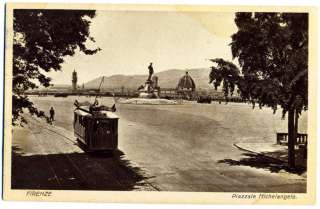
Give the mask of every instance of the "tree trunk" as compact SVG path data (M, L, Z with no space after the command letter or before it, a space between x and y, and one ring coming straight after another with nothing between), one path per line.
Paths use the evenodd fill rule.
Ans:
M295 143L296 139L295 132L295 110L293 109L291 110L289 110L288 115L288 165L291 169L295 168Z
M295 137L299 136L298 135L298 123L299 115L297 109L295 112L295 123L294 121L295 125L294 123L295 127Z

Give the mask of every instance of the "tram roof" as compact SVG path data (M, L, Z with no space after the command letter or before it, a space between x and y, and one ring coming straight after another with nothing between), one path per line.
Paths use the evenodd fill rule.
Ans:
M106 114L107 118L113 118L114 119L119 118L116 114L110 111L101 111L101 113Z
M79 109L76 109L74 112L79 115L84 116L91 116L91 114Z
M102 115L105 115L106 118L116 119L119 118L118 115L117 115L114 113L110 111L106 111L105 110L101 111L98 111L102 114L100 115L99 113L98 117ZM84 117L96 117L92 114L87 112L80 109L76 109L74 112L79 115L83 116Z

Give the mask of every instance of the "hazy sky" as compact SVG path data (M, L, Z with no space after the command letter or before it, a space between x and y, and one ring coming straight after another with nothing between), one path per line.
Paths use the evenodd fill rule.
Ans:
M62 72L53 72L48 74L53 78L52 84L71 84L71 72L75 69L78 73L78 83L81 84L103 75L108 76L116 74L124 74L128 75L137 74L148 74L147 66L149 62L153 62L155 72L171 69L182 69L208 67L212 64L206 59L220 57L231 61L231 51L228 45L231 40L230 36L235 33L237 29L234 23L234 14L232 13L182 12L138 11L97 11L97 15L92 21L90 29L91 35L95 38L96 44L88 43L87 46L97 46L103 49L94 55L85 55L82 53L77 53L72 57L66 57L65 62L62 66Z

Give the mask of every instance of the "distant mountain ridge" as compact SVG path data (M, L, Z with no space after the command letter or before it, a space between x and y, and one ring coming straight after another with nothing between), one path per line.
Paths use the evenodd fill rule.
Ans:
M197 89L213 89L212 85L209 85L209 80L210 68L197 68L195 69L182 70L180 69L173 69L159 72L154 74L158 76L159 82L158 80L160 88L176 88L180 78L185 75L187 70L189 74L193 79ZM137 89L140 85L144 84L148 76L147 74L145 75L113 75L108 77L104 75L104 81L101 88L104 89L118 89L122 87L122 86L127 89ZM98 89L100 83L102 78L101 76L88 82L84 84L85 89Z

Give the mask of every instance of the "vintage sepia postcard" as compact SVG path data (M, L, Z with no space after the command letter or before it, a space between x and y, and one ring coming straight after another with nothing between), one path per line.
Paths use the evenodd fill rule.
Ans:
M4 137L4 154L3 199L8 200L165 203L289 204L311 204L315 202L316 110L316 30L317 9L310 7L263 7L198 5L151 5L9 3L6 7Z

